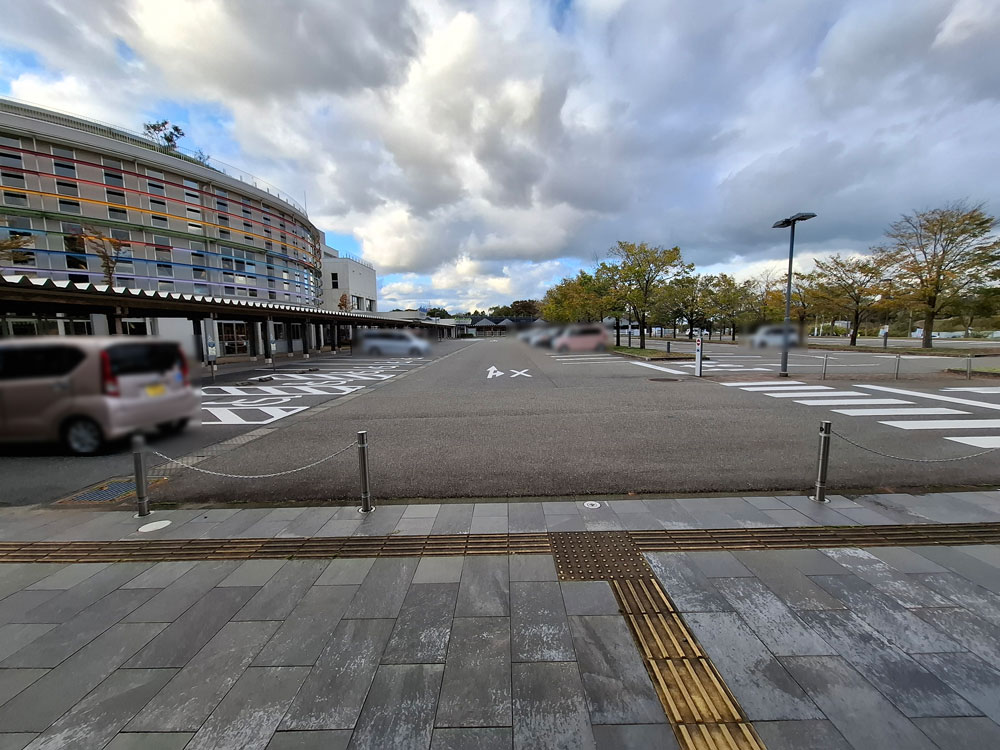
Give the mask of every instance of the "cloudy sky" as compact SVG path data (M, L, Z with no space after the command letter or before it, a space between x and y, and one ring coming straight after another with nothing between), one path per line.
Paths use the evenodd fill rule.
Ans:
M153 117L177 121L189 133L182 144L242 167L308 203L309 214L335 247L364 256L380 270L381 309L427 303L461 311L541 295L550 283L603 256L617 238L679 247L701 270L749 273L786 254L787 234L769 228L775 220L801 210L820 214L801 228L796 241L804 260L833 251L864 251L900 213L967 197L1000 212L1000 75L1000 2L993 0L403 0L0 0L0 94L138 129Z

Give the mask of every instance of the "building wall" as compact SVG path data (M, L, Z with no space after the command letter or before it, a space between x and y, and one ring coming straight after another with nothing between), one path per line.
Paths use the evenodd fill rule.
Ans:
M114 283L120 286L216 296L242 297L314 306L320 305L321 234L298 209L277 196L192 161L134 144L141 139L106 137L86 131L87 121L58 116L63 125L25 116L21 106L14 115L0 103L0 235L19 233L31 236L31 246L8 261L0 259L0 273L44 276L59 280L104 283L105 275L95 248L120 243L121 252Z
M324 247L322 267L323 306L327 309L337 310L342 295L347 294L353 310L377 312L377 276L374 268L369 265L352 258L339 256L336 250ZM336 274L336 280L332 277Z

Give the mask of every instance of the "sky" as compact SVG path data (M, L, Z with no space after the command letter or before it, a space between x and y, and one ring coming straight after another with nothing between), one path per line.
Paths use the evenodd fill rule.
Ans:
M182 146L198 149L274 184L301 203L332 246L372 262L379 272L380 308L438 306L459 312L541 296L552 283L603 258L617 239L680 247L685 260L704 272L748 276L787 258L787 232L770 229L775 220L806 210L819 215L796 231L797 264L805 269L816 256L866 251L898 215L966 198L1000 212L1000 75L1000 3L996 0L399 0L31 0L0 0L0 94L134 129L151 119L170 119L187 131Z

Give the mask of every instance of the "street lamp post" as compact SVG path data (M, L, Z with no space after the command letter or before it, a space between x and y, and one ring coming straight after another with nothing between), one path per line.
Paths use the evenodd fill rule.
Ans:
M790 313L792 289L793 257L794 250L795 224L800 221L804 221L815 217L816 213L798 213L790 217L780 220L774 223L772 228L790 228L789 258L786 291L786 299L781 361L779 377L788 377L789 336L791 324Z

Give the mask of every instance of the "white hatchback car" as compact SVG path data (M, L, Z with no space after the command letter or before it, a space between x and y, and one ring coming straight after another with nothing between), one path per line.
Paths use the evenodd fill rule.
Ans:
M782 325L764 325L757 330L750 339L750 346L753 348L780 348L783 346L786 328ZM787 329L789 347L798 347L800 344L800 337L797 329L793 327Z
M359 332L360 351L365 354L380 356L424 356L430 351L430 344L425 340L418 337L409 331L397 330L368 330Z

